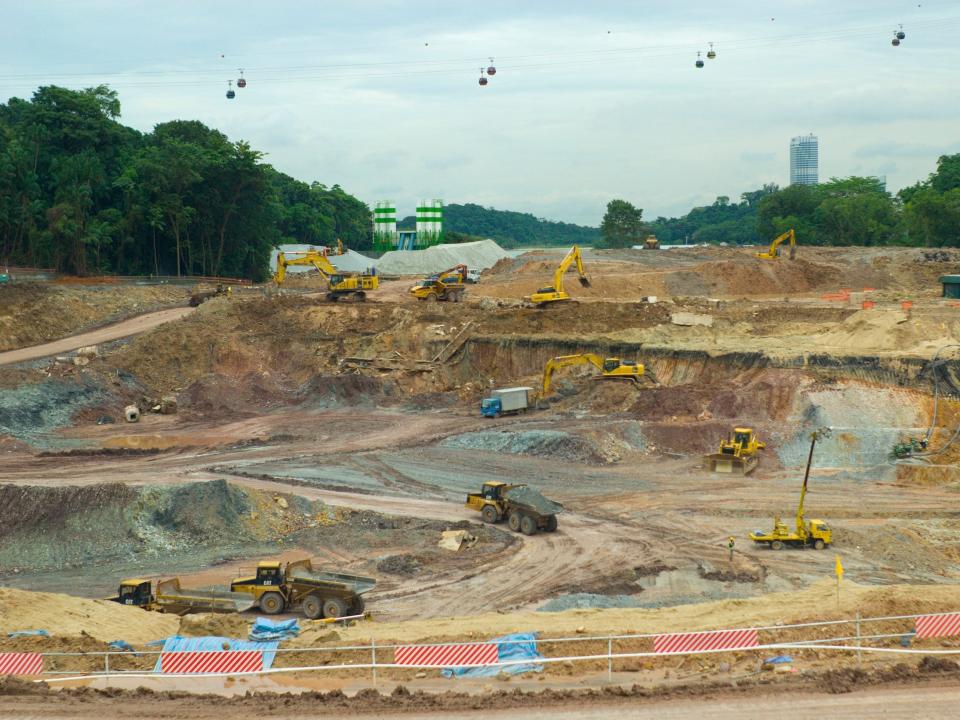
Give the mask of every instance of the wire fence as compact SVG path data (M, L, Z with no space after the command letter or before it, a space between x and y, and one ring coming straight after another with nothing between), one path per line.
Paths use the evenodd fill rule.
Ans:
M520 665L572 666L584 672L605 670L610 682L614 671L636 669L630 662L662 662L702 655L750 656L759 659L764 653L789 651L800 658L808 653L848 653L861 664L864 654L937 655L960 655L960 647L952 647L944 638L960 635L960 612L919 615L901 615L865 618L857 617L813 622L727 629L605 635L579 635L553 638L537 638L538 658L510 659L502 648L529 643L529 639L432 643L413 646L429 657L439 657L437 652L454 647L462 658L470 656L469 649L499 647L497 662L448 661L443 659L400 662L399 649L411 649L410 645L391 643L279 648L270 651L272 664L256 670L227 670L167 673L161 671L163 657L179 654L162 650L130 651L44 652L42 679L55 682L78 678L105 677L167 678L237 676L325 672L370 673L375 685L380 673L390 673L394 679L409 679L413 673L429 670L484 668L498 673ZM215 651L219 664L229 666L231 653L250 653L248 649ZM939 632L923 637L916 632L920 618L924 628L940 628ZM671 650L658 649L658 640L669 637ZM739 644L722 640L743 637L744 632L752 640Z

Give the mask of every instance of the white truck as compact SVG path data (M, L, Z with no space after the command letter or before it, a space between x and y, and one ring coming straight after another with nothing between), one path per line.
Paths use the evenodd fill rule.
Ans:
M493 390L490 397L481 400L481 414L485 417L496 418L503 414L519 413L527 410L530 405L530 394L534 389L530 387L513 387Z

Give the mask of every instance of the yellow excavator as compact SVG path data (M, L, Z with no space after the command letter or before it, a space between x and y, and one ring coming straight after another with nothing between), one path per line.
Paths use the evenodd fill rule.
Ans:
M790 249L789 256L791 260L795 258L796 245L795 232L792 228L776 237L772 242L768 250L756 253L757 257L763 259L777 259L779 256L779 246L784 242L789 240Z
M379 277L375 274L370 274L351 272L341 272L331 264L324 253L312 248L306 251L285 252L280 250L277 254L277 268L273 278L279 287L286 277L286 267L291 266L314 266L327 283L328 289L326 297L331 301L336 301L343 297L351 296L358 301L364 301L368 290L376 290L379 286ZM343 254L342 244L338 243L338 252L333 254Z
M590 282L585 273L580 249L574 245L561 262L555 271L553 285L541 288L526 300L538 307L542 308L559 301L568 301L571 297L564 291L563 282L564 275L575 263L581 285L585 287L590 286Z
M618 358L604 358L592 353L581 354L555 357L548 361L544 368L541 393L540 397L546 397L550 391L552 378L555 371L563 368L587 364L593 365L601 372L600 379L624 379L638 382L645 372L644 365L636 361L629 361Z
M765 443L758 440L752 428L740 427L735 427L731 435L721 441L717 453L709 455L705 458L708 469L715 472L747 475L755 469L759 461L758 451L765 448Z
M804 504L814 449L817 439L828 437L831 432L829 428L821 428L811 434L811 443L795 523L795 530L791 531L778 514L774 519L773 532L755 531L749 537L758 545L765 545L774 550L780 550L786 547L812 547L818 551L832 544L832 531L823 520L813 519L807 522L804 516Z
M410 293L419 300L434 302L438 301L461 302L465 292L465 285L469 270L465 264L459 264L435 275L431 275L410 288Z

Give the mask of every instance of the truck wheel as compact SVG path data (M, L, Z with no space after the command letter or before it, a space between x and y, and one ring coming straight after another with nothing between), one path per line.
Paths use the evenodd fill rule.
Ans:
M283 611L285 603L283 596L279 593L275 592L267 592L260 597L260 607L263 612L269 615L277 614Z
M508 521L508 525L511 530L515 532L520 531L521 527L521 517L520 513L516 512L512 512L509 516Z
M524 515L520 521L520 528L522 533L526 535L534 535L537 531L537 521L532 516Z
M822 539L817 539L814 544L814 549L819 550L820 550L824 549L825 545Z
M482 510L481 514L484 522L492 524L496 523L500 518L496 507L492 505L486 505Z
M302 602L302 609L303 613L307 618L312 620L320 618L323 612L323 603L321 598L314 594L309 594Z
M555 532L558 526L558 522L555 515L552 515L547 518L546 532Z
M426 298L427 302L433 303L437 302L438 298L436 294L434 293L430 293Z
M328 598L323 604L323 614L325 618L332 619L341 617L347 614L347 606L345 602L338 598Z
M771 549L776 550L780 550L784 549L784 542L777 540L770 542Z

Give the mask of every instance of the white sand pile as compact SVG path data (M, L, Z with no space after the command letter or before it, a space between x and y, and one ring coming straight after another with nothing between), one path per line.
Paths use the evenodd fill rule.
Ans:
M379 273L396 275L436 273L459 264L466 264L469 269L485 270L509 254L492 239L468 243L454 244L442 244L422 250L404 251L388 251L379 260L373 261Z

